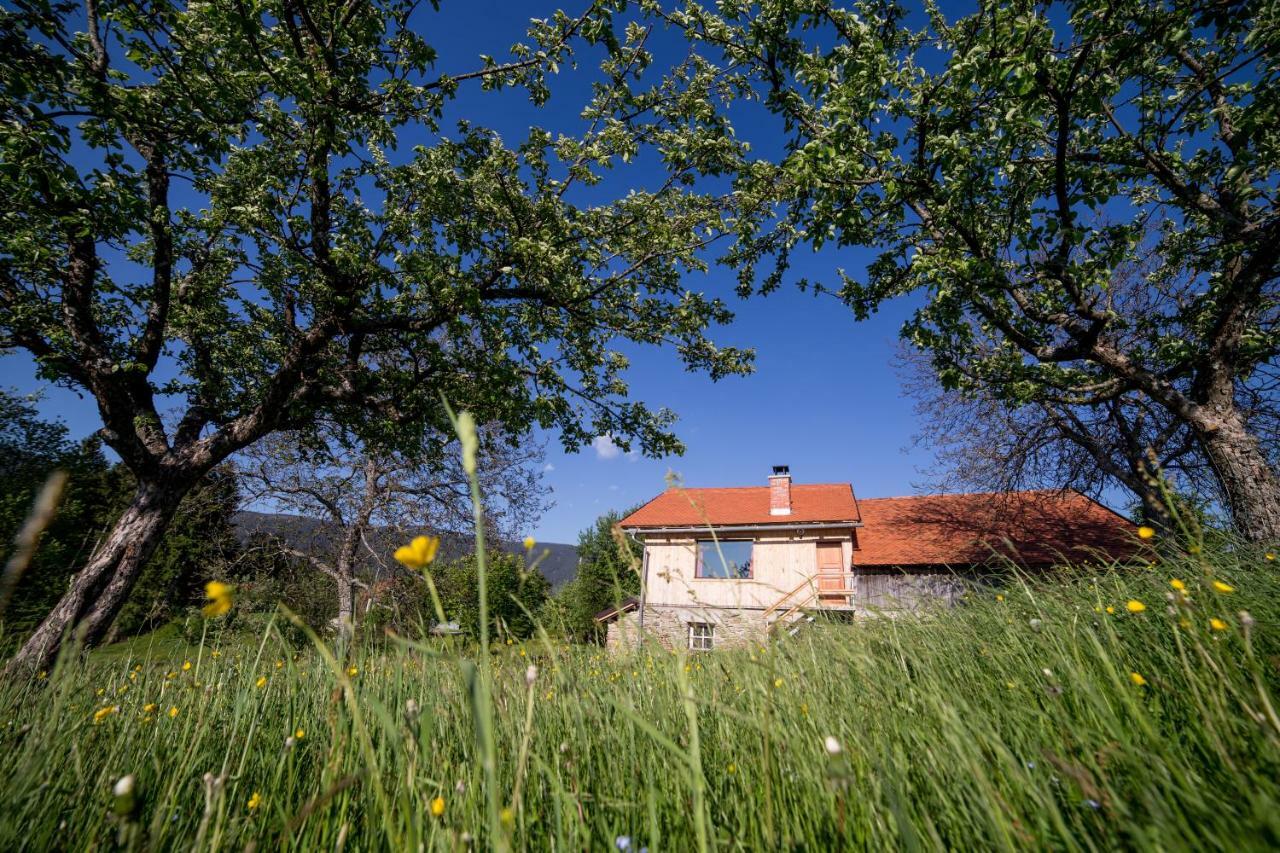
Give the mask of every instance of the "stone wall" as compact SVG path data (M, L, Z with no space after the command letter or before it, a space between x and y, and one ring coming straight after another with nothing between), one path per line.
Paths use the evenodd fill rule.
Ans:
M769 637L763 609L697 608L656 605L648 605L645 610L644 633L647 639L669 649L687 649L689 644L689 624L694 623L705 623L713 626L713 649L742 648L765 643ZM631 611L613 621L608 627L607 646L616 649L633 647L639 635L639 620L637 611Z
M668 649L689 648L689 623L706 623L714 626L713 648L740 648L765 643L770 637L763 607L736 607L690 604L648 603L645 608L644 631L647 638ZM952 573L936 572L906 572L887 570L857 572L854 614L859 618L871 618L923 612L956 604L973 579ZM608 625L607 644L610 648L627 648L636 646L640 628L637 611L630 611Z

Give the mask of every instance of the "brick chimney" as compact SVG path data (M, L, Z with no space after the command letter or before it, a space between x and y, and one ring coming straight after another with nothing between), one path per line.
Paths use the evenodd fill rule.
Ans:
M791 515L791 477L788 465L773 466L773 473L769 476L770 498L770 514L776 516Z

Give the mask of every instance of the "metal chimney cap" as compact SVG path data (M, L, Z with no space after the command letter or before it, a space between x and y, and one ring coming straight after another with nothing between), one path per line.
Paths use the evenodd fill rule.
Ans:
M789 467L788 465L776 465L772 467L773 476L784 476L790 474Z

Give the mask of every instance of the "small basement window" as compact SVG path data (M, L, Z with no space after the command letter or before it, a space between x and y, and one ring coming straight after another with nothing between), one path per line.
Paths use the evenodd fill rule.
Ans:
M689 649L697 651L712 651L714 640L714 625L707 623L689 623Z
M752 575L753 540L718 540L708 539L698 541L696 578L742 579L750 579Z

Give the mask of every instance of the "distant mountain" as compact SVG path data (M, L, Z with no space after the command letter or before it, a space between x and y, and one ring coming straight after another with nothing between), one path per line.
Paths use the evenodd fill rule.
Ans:
M241 511L232 518L237 537L242 542L247 542L258 533L275 537L293 549L318 556L332 553L334 538L323 523L313 518L295 515ZM534 550L533 559L541 558L537 568L550 583L554 592L576 576L578 558L576 546L556 543L538 543ZM361 548L361 574L372 578L403 570L391 557L395 549L404 543L401 533L388 528L374 528L368 537L369 544L378 557L370 555L367 549ZM474 552L474 541L471 537L453 534L443 534L437 559L452 560ZM506 553L523 554L524 548L521 542L501 542L498 547Z

